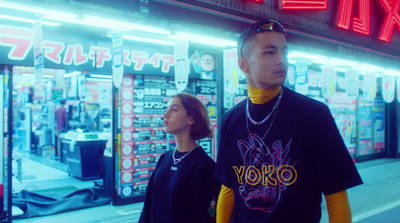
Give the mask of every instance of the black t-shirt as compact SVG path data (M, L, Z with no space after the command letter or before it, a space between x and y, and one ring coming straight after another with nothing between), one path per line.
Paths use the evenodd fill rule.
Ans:
M226 113L223 118L220 130L220 139L216 170L216 178L224 185L233 189L235 202L233 214L233 222L300 222L311 223L320 221L322 194L329 195L363 183L342 139L327 105L299 94L283 87L283 94L275 118L273 114L263 125L255 125L248 121L246 125L246 100L241 102ZM276 102L278 96L268 102L260 105L250 103L249 108L251 116L255 121L260 121L269 113Z
M210 216L208 212L213 199L217 200L220 184L214 179L215 163L205 152L201 147L198 147L178 163L174 164L172 156L173 151L169 151L162 155L149 181L144 206L139 222L142 223L158 223L162 222L169 223L192 223L215 222L215 217ZM182 157L185 153L176 152L175 158Z

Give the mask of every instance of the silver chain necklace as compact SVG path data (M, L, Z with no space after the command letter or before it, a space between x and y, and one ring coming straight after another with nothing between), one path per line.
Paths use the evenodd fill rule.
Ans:
M172 155L173 160L174 164L176 164L180 162L193 151L198 147L197 143L196 146L188 151L186 154L179 158L175 158L175 151L176 153L177 149L175 149Z
M277 108L278 107L282 97L283 93L283 87L281 87L279 96L276 102L271 111L262 121L258 122L252 119L250 115L249 108L249 97L247 97L246 114L249 120L255 125L260 125L266 122L274 112Z
M278 109L277 108L273 116L271 123L269 127L262 138L260 139L263 140L265 138L272 126L274 122ZM251 133L249 129L248 120L248 119L246 119L246 123L247 129L249 133L250 135Z

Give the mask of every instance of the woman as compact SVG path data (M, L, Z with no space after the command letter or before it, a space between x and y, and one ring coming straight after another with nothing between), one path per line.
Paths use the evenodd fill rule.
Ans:
M176 149L167 152L161 156L153 173L149 181L143 210L139 222L142 223L157 223L161 222L176 223L215 222L215 200L218 196L218 191L220 187L214 179L215 162L206 154L202 147L197 144L196 140L207 138L212 138L212 127L210 123L207 108L195 97L186 93L179 93L171 98L167 105L166 111L163 116L164 118L164 132L174 134L176 142Z

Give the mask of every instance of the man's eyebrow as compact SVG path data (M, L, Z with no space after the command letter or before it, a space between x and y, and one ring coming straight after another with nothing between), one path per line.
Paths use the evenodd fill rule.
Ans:
M262 49L277 49L279 48L275 45L268 45L261 48ZM288 49L288 46L286 45L281 49L285 50Z

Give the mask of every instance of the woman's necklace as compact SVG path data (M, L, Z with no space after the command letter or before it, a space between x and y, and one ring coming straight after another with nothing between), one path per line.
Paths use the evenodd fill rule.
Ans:
M197 143L194 148L190 149L186 154L179 158L175 158L175 151L176 153L177 149L175 149L172 155L173 160L174 164L176 164L180 162L194 150L198 147Z
M282 97L283 91L283 87L281 87L279 96L276 102L271 111L262 121L258 122L252 119L250 115L249 108L249 98L247 97L246 114L249 120L255 125L260 125L266 122L277 108L279 105L280 101Z

